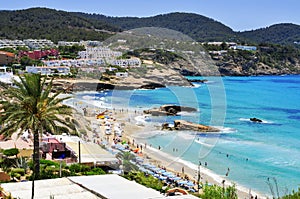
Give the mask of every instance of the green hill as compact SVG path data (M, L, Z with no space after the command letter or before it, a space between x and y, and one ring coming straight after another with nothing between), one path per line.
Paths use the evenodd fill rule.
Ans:
M241 32L240 35L248 40L257 42L258 43L264 43L285 44L292 44L296 41L300 41L300 26L298 25L293 24L289 23L281 23L283 24L278 24L270 26L270 27L249 31Z
M128 30L136 28L147 27L158 27L172 29L183 33L198 41L225 41L235 40L235 32L230 28L221 23L209 18L197 14L189 13L181 13L177 12L175 13L163 14L151 17L137 18L139 17L108 17L103 15L91 14L77 13L78 16L101 20L119 27L124 30Z
M44 8L31 8L31 9L12 11L0 11L0 38L15 39L26 39L30 38L37 39L45 38L46 39L50 39L55 42L62 40L72 41L87 40L102 40L106 38L112 34L109 31L115 32L120 30L120 29L104 22L98 20L81 17L68 12Z
M41 38L51 39L55 42L61 40L73 41L86 40L104 40L112 34L123 30L127 30L144 27L161 27L175 30L187 35L197 41L225 41L244 42L258 44L263 43L286 44L291 45L296 41L300 41L300 26L295 24L277 24L269 27L251 31L239 32L235 32L229 27L215 20L198 14L190 13L180 13L180 12L165 14L149 17L137 18L139 17L111 17L98 14L92 14L73 12L60 11L46 8L31 8L26 10L6 11L0 11L0 38L14 39Z
M300 41L300 26L295 24L287 23L273 25L269 27L250 31L239 32L235 32L230 28L219 22L201 15L192 13L183 13L177 12L175 13L163 14L151 17L145 17L141 18L135 17L112 17L96 14L75 13L76 15L87 18L101 20L119 27L124 30L128 30L136 28L147 27L153 26L172 29L183 33L198 41L227 41L255 43L257 44L264 43L282 44L293 45L295 41Z

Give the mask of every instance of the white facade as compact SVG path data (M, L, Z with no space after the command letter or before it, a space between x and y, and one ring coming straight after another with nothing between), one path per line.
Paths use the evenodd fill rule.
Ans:
M22 41L30 48L33 49L38 49L47 47L51 47L55 46L53 42L51 40L43 39L27 39Z
M83 59L93 59L106 58L110 58L122 56L122 52L114 51L111 50L111 49L103 47L88 47L87 46L86 51L81 51L77 54Z
M14 78L13 73L11 69L11 68L4 67L0 67L0 82L2 82L9 85L12 85L12 82Z
M5 40L0 40L0 48L15 48L20 47L24 47L27 45L21 40L11 40L3 39Z
M105 63L104 59L76 59L74 60L71 59L67 60L55 60L43 61L43 62L45 65L50 67L55 66L67 66L71 67L71 66L75 67L86 66L97 66L104 65Z
M35 73L35 74L39 73L43 75L54 75L52 74L66 75L70 74L70 69L71 68L62 66L58 67L54 67L42 66L26 66L26 72L29 73Z
M124 78L128 77L128 73L126 72L117 72L116 75L116 77L120 77Z
M58 46L67 46L80 45L80 42L74 42L62 41L58 41Z
M134 67L139 67L141 66L141 62L139 58L132 58L130 59L122 59L114 60L110 63L113 65L116 65L120 67L126 68L127 67L133 68Z

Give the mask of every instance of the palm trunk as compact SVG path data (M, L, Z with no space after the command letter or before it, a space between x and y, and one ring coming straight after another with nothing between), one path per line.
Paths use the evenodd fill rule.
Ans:
M32 196L31 198L33 199L34 197L34 181L37 179L39 179L40 168L40 164L39 162L40 158L39 151L39 133L37 132L32 133L34 134L34 143L33 160L33 171L32 192Z

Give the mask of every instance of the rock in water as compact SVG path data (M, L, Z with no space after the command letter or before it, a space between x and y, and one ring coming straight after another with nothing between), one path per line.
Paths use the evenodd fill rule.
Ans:
M176 105L162 105L162 106L158 108L154 108L149 110L145 110L144 113L146 114L150 114L154 116L172 115L173 116L177 115L178 112L184 111L189 112L194 112L198 110L195 108L182 106Z
M250 121L259 123L264 122L262 120L254 117L255 118L250 118Z

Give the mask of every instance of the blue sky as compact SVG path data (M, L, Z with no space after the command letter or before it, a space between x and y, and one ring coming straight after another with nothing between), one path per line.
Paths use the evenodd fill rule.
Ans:
M172 12L190 12L203 15L221 22L236 31L250 30L269 26L273 24L286 22L298 24L300 25L300 0L82 0L84 1L76 0L13 0L7 1L1 0L0 7L1 10L11 10L24 9L32 7L45 7L68 11L77 11L89 13L97 13L112 16L135 16L139 17L150 16Z

